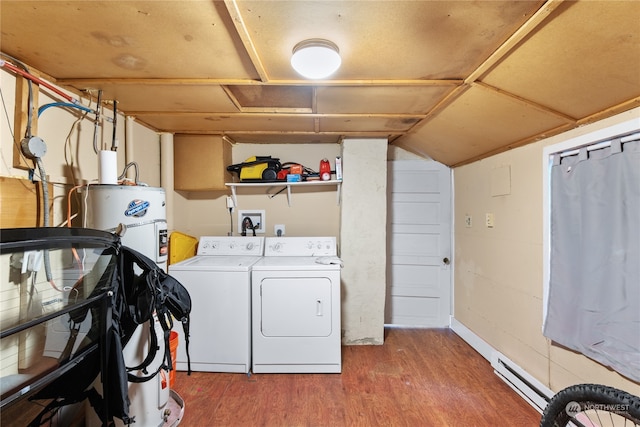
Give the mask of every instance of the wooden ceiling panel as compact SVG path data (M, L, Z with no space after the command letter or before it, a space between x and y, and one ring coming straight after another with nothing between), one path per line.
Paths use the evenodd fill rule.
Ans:
M422 117L395 115L397 116L381 115L352 115L348 116L324 117L319 119L319 132L342 132L346 133L353 132L385 133L385 134L402 132L407 131L419 121Z
M559 127L572 125L567 120L539 109L530 108L525 103L475 84L440 114L396 141L399 146L415 146L415 150L447 165L455 165L488 152L492 152L513 143Z
M317 112L324 114L347 114L351 113L360 114L368 113L379 114L410 114L414 115L425 114L431 110L454 86L382 86L318 87L317 92Z
M229 91L236 100L239 106L246 109L270 109L276 111L279 109L297 109L311 111L313 103L313 88L309 86L282 86L235 85L227 87Z
M27 60L29 64L56 78L128 78L133 77L176 78L204 77L215 78L257 78L257 74L233 29L233 25L222 2L208 0L170 1L3 1L1 19L3 52Z
M592 115L600 111L640 96L640 1L588 1L564 3L554 11L550 21L529 37L482 79L486 83L578 119Z
M277 1L237 1L238 8L270 79L298 79L289 62L293 47L299 42L311 38L329 39L338 45L344 65L331 78L342 79L417 79L464 78L490 54L541 5L543 1L473 1Z
M198 112L235 113L239 111L227 94L220 86L214 85L155 85L151 84L139 85L120 85L107 83L99 86L103 91L103 100L117 100L119 109L134 114L141 112ZM93 88L91 92L96 96L97 88Z
M289 144L314 143L339 143L341 140L341 135L337 134L302 133L290 132L292 133L243 133L229 132L225 134L232 140L237 143L285 143Z
M35 73L78 94L81 89L104 89L103 100L117 99L120 111L161 132L226 135L239 142L309 143L338 141L343 137L389 137L390 142L450 165L464 163L639 106L640 100L640 1L583 1L557 0L451 1L197 0L41 1L1 0L1 51L22 61ZM326 38L339 45L343 61L341 68L326 81L307 81L296 74L289 65L292 46L307 38Z
M177 133L191 133L199 131L206 134L212 132L221 133L238 131L261 132L314 132L315 119L306 116L265 114L230 114L224 115L199 113L187 114L157 114L151 113L135 115L137 119L160 131L171 131Z

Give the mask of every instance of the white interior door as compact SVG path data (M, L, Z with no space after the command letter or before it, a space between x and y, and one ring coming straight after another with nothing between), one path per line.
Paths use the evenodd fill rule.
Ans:
M388 168L388 222L387 293L385 323L396 325L434 327L446 327L449 323L451 297L451 177L449 168L434 161L410 160L389 161Z

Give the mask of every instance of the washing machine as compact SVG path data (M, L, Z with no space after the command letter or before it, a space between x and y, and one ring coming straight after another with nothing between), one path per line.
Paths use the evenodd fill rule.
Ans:
M251 366L251 270L253 265L262 258L264 246L264 237L214 236L203 236L199 240L196 256L169 266L169 274L182 283L189 292L192 300L189 350L192 371L249 373ZM176 370L187 371L187 360L185 348L185 339L181 324L176 322L173 329L178 333L178 341Z
M337 256L336 237L266 237L265 242L265 256L252 267L252 372L257 373L341 373L341 332L340 277L342 262Z

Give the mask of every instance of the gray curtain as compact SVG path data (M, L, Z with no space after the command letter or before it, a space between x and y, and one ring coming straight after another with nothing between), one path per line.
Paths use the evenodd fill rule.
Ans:
M623 142L617 137L609 147L592 150L583 147L577 154L563 157L555 154L551 174L551 238L549 295L544 330L544 335L559 344L579 352L613 369L632 380L640 381L640 141Z

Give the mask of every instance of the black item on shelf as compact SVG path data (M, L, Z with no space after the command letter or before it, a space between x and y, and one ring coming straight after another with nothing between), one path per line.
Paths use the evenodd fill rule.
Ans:
M282 166L278 158L273 158L270 156L254 156L241 163L231 165L227 167L227 171L237 174L241 182L261 182L276 181L278 172L281 170Z

